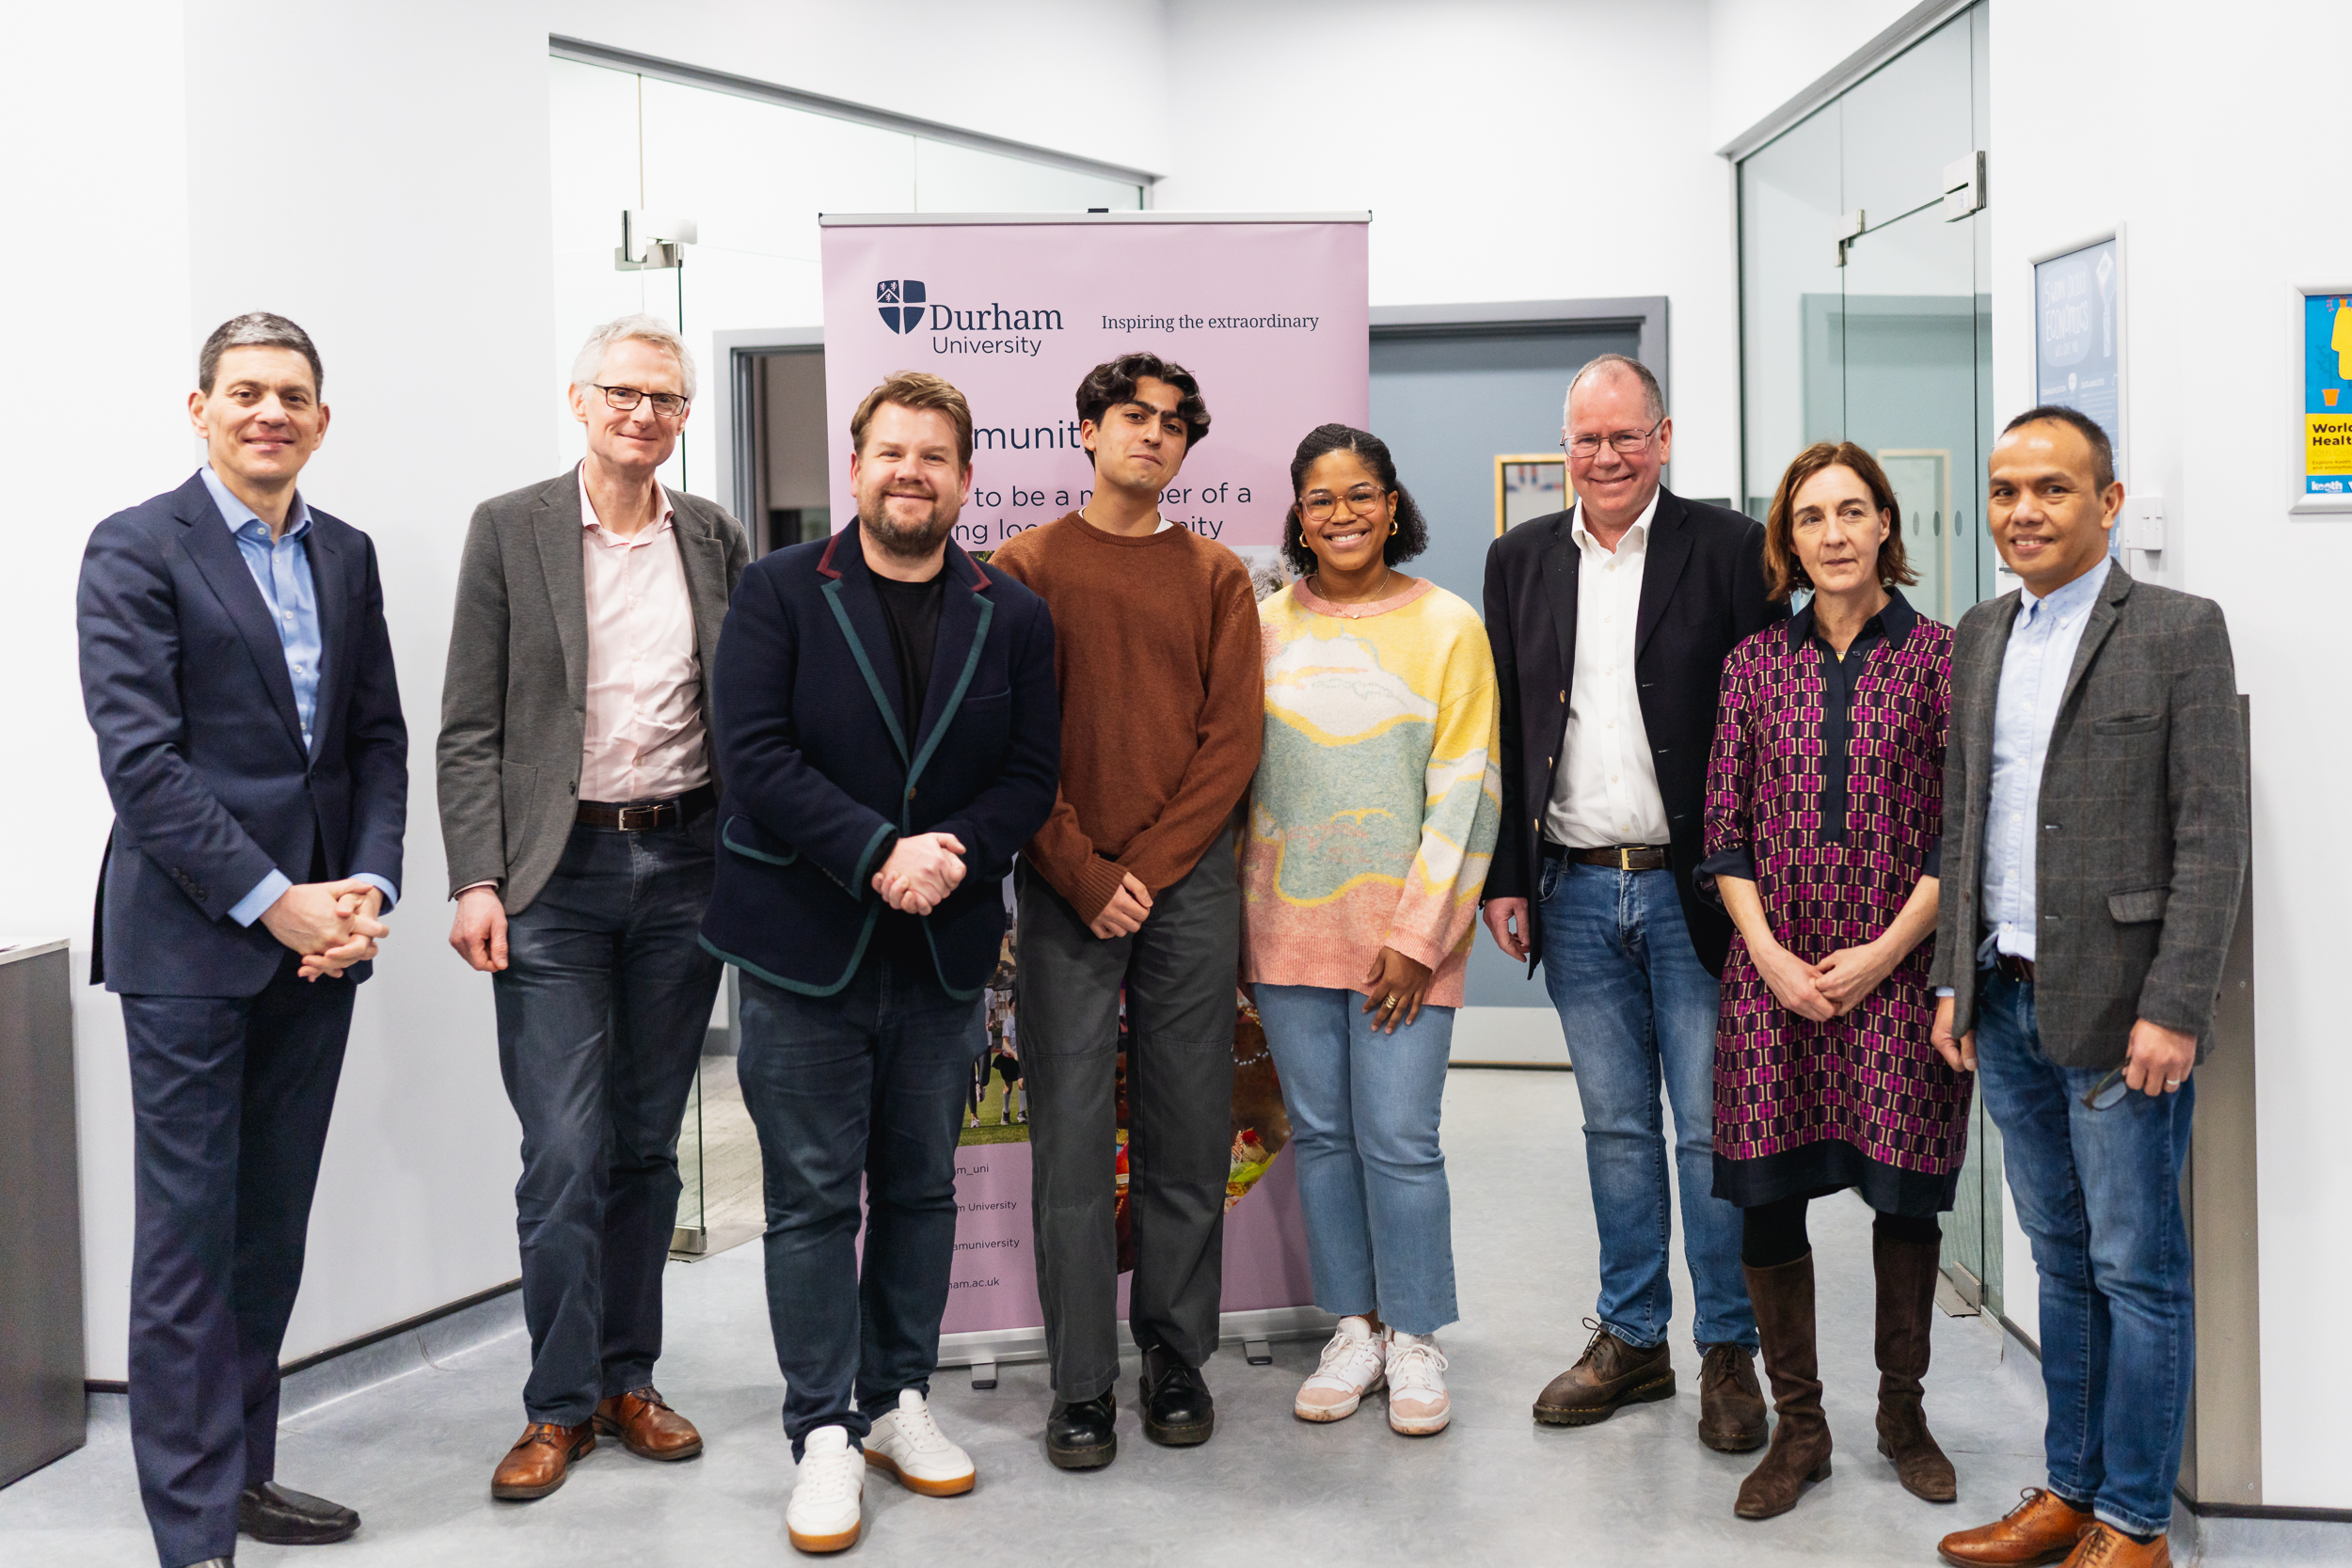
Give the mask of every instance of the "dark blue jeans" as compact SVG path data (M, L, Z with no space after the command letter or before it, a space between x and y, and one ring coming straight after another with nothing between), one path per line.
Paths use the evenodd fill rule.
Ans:
M587 1421L599 1400L648 1384L662 1346L662 1281L681 1189L675 1152L681 1119L707 1031L722 968L696 942L712 884L712 812L687 825L636 832L575 826L556 872L530 906L508 922L509 967L493 975L502 1077L524 1132L516 1202L525 1313L533 1356L523 1397L529 1420L572 1425Z
M259 995L230 999L123 995L135 1124L135 1225L129 1328L129 1403L140 1491L164 1568L234 1553L238 1491L275 1477L279 1353L301 1277L310 1212L353 1009L356 983L347 979L300 981L296 958L288 952L272 982Z
M2190 1140L2196 1082L2193 1075L2178 1091L2153 1098L2137 1092L2101 1111L2081 1102L2106 1069L2056 1067L2041 1052L2032 986L2011 982L1990 970L1979 973L1977 1049L1981 1093L2003 1136L2006 1175L2039 1272L2042 1366L2047 1399L2045 1443L2050 1490L2119 1529L2145 1535L2169 1526L2194 1370L2193 1280L2179 1184Z
M739 1082L762 1148L768 1225L763 1246L772 1336L787 1388L782 1418L797 1463L809 1431L842 1425L858 1443L906 1387L928 1393L951 1276L958 1213L955 1180L958 1140L974 1066L987 1042L981 999L953 1000L927 965L869 953L844 990L830 996L804 996L739 973ZM862 1192L865 1201L862 1271L859 1256Z
M1544 868L1539 910L1545 984L1561 1019L1583 1111L1585 1149L1600 1243L1601 1287L1596 1316L1622 1341L1645 1349L1665 1339L1673 1315L1669 1266L1674 1204L1669 1183L1670 1158L1680 1200L1686 1258L1696 1295L1694 1333L1698 1344L1736 1343L1753 1350L1759 1341L1740 1263L1741 1211L1713 1195L1713 1059L1721 987L1694 952L1671 870L1630 872L1552 860ZM1676 1125L1671 1155L1661 1117L1661 1086Z

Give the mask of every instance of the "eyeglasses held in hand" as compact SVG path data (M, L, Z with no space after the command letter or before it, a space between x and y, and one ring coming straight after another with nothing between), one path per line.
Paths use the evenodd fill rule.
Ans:
M656 392L649 393L631 387L593 384L602 392L609 406L617 411L627 412L634 410L642 401L649 399L657 415L666 420L681 417L688 407L689 400L681 394Z
M2082 1103L2088 1108L2095 1111L2107 1109L2122 1101L2133 1090L2124 1078L2127 1064L2116 1067L2096 1083L2082 1098Z
M1385 503L1387 493L1373 485L1365 484L1352 487L1343 498L1347 508L1358 516L1375 516ZM1311 521L1325 522L1336 515L1341 499L1320 490L1307 493L1301 501L1302 514Z
M1581 460L1589 460L1597 455L1604 440L1620 455L1634 456L1645 451L1665 420L1662 415L1659 421L1645 431L1619 431L1605 437L1596 435L1580 436L1562 443L1565 451Z

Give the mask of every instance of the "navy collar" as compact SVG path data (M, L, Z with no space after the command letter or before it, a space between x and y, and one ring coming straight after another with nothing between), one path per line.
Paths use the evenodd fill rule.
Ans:
M1864 624L1855 640L1859 643L1875 626L1885 640L1890 651L1899 651L1920 618L1899 588L1889 587L1887 605ZM1804 608L1790 617L1788 624L1788 647L1792 652L1800 650L1816 636L1813 601L1809 598Z

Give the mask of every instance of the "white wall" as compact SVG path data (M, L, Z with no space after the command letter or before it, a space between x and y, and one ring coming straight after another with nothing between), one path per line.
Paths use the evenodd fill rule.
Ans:
M1729 166L1716 156L1710 104L1708 12L1703 0L1660 0L1638 6L1590 0L1470 0L1436 8L1407 0L1170 0L1168 9L1175 150L1155 206L1197 210L1371 209L1371 295L1374 305L1667 294L1677 490L1698 497L1737 495L1737 355Z
M1710 64L1709 145L1722 146L1741 135L1869 42L1913 8L1912 0L1709 0Z
M2163 580L2220 601L2230 620L2239 686L2251 700L2265 1504L2352 1508L2352 1438L2332 1414L2352 1401L2352 1367L2339 1354L2342 1303L2352 1298L2352 1178L2341 1117L2352 1095L2342 1001L2343 890L2352 873L2341 826L2352 805L2352 737L2343 721L2342 593L2352 577L2352 521L2295 518L2287 511L2299 338L2290 336L2295 286L2352 287L2352 211L2328 195L2342 110L2310 72L2312 40L2342 32L2344 8L2328 0L2279 0L2233 10L2223 26L2208 5L2149 0L2122 26L2116 8L2091 0L2036 0L2030 9L1994 8L1992 81L1996 414L2004 420L2032 403L2029 258L2120 223L2127 225L2128 488L2163 494L2177 544L2161 565Z

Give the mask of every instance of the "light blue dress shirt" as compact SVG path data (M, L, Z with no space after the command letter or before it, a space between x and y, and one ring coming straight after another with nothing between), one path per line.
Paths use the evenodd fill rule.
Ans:
M2090 616L2109 572L2104 558L2090 570L2042 599L2021 589L2020 605L2005 652L1994 713L1992 774L1980 909L1988 931L1977 953L1979 963L2002 952L2031 961L2035 958L2038 923L2036 879L2040 791L2055 721Z
M306 752L311 748L323 655L323 633L311 567L304 542L311 527L310 514L297 493L283 535L273 541L268 526L226 486L208 465L200 470L201 478L231 533L278 632L294 692ZM239 926L249 926L294 884L284 871L275 868L229 911ZM358 873L359 878L380 888L387 911L397 902L397 889L388 879L372 873Z

